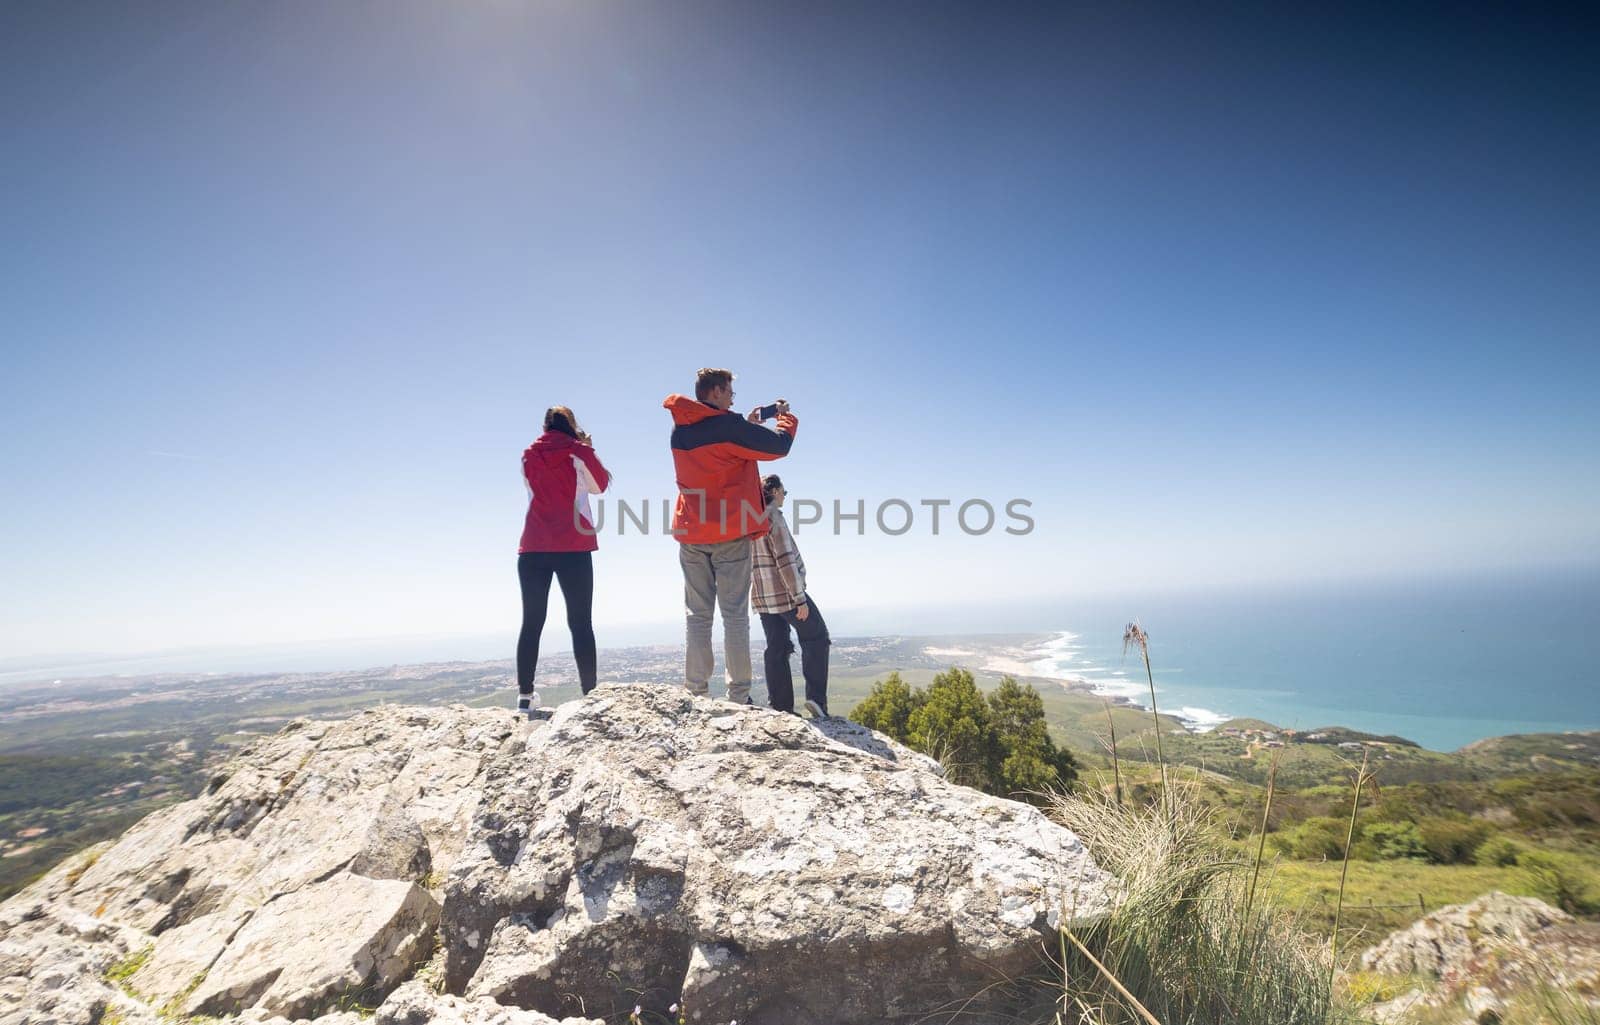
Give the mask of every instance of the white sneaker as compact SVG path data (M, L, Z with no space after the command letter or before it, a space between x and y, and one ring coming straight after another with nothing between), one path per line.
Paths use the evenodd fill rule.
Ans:
M830 718L818 703L810 699L804 700L804 707L809 715L814 720L820 720Z
M533 709L539 706L540 700L537 689L527 694L519 694L516 707L517 711L529 719L533 718Z

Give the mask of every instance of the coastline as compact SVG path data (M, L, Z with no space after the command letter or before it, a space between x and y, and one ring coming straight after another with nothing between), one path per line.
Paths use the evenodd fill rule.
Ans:
M1190 656L1197 664L1185 662L1184 647L1177 646L1177 666L1170 652L1154 666L1156 697L1161 714L1177 721L1191 735L1210 734L1232 720L1259 720L1289 731L1347 730L1374 736L1402 736L1430 751L1453 752L1477 741L1511 736L1589 732L1600 728L1593 715L1539 718L1486 704L1483 690L1464 689L1457 681L1475 681L1460 669L1440 671L1427 689L1395 678L1406 654L1387 660L1390 650L1378 644L1348 654L1327 649L1302 668L1278 663L1253 673L1254 661L1236 647L1219 661L1210 651ZM1109 701L1115 707L1149 711L1150 694L1141 659L1131 651L1124 662L1119 643L1091 644L1077 631L1058 629L985 641L976 634L922 650L925 656L965 665L992 674L1007 674ZM1419 706L1419 695L1431 693L1450 699L1433 707ZM1348 660L1348 673L1336 677L1327 668ZM1369 705L1364 699L1380 690L1384 699Z
M1130 677L1127 670L1112 669L1086 662L1078 633L1060 629L1052 638L1010 653L987 655L982 665L985 670L1018 676L1053 680L1068 690L1084 692L1106 699L1114 705L1149 710L1149 682ZM1183 705L1173 708L1162 708L1160 713L1176 719L1191 733L1207 733L1237 716L1200 706ZM926 648L923 653L933 655L974 655L978 653L954 649ZM1156 690L1158 698L1162 690L1158 684Z

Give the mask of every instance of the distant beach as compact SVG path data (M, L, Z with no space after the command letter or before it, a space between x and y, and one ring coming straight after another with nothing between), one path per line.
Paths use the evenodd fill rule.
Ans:
M1148 709L1148 684L1139 673L1137 678L1126 668L1113 668L1087 655L1078 634L1062 629L1043 641L1019 651L981 653L983 669L995 673L1054 680L1071 689L1085 691L1121 704ZM1205 733L1235 716L1191 704L1172 708L1162 707L1160 712L1178 719L1188 730ZM978 657L980 653L971 649L924 647L923 653L935 657ZM1162 687L1157 685L1158 702Z
M1481 575L1168 597L1123 603L1149 630L1157 705L1195 731L1209 730L1232 717L1256 718L1298 730L1340 725L1372 733L1402 735L1434 750L1449 751L1487 736L1596 729L1600 719L1600 570ZM1115 603L1099 600L1048 610L1055 623L1071 627L1040 630L1044 640L989 664L994 670L1047 678L1147 708L1150 694L1137 653L1122 653L1123 618L1115 616Z

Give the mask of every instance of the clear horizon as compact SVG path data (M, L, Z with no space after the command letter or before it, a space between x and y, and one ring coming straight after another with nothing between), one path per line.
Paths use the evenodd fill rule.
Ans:
M1258 631L1276 632L1284 625L1264 626L1261 610L1353 601L1392 602L1410 593L1421 608L1444 595L1501 594L1508 609L1517 603L1512 595L1525 590L1566 592L1577 607L1560 614L1577 622L1594 621L1600 592L1600 565L1505 572L1460 572L1426 577L1389 576L1178 592L1059 596L1051 600L999 604L844 608L836 615L836 638L884 636L939 637L1072 632L1083 638L1091 632L1098 647L1116 642L1124 622L1139 618L1163 642L1173 622L1210 616L1215 630L1242 638ZM0 658L0 686L47 682L52 677L137 676L163 673L330 672L447 661L505 661L514 657L515 626L498 631L325 638L272 644L200 645L135 652L61 652ZM647 623L596 623L600 651L683 645L682 619L663 619ZM1575 636L1569 662L1591 676L1600 656L1583 637ZM554 614L544 628L546 650L563 657L568 654L565 628ZM1322 637L1308 615L1303 639L1316 648L1332 642L1342 627L1328 625ZM1575 721L1600 723L1600 707L1574 709ZM1249 691L1248 682L1225 680L1219 682ZM1386 643L1376 629L1368 643Z
M1600 194L1589 12L1266 10L1207 17L1193 10L838 6L435 4L221 6L173 0L130 18L109 7L17 4L0 9L0 111L7 123L0 299L8 315L0 452L0 658L317 644L343 639L509 633L520 615L513 561L525 500L516 467L546 405L572 405L629 502L674 494L664 395L690 390L697 366L732 367L740 409L784 395L801 418L793 454L775 465L795 496L866 504L866 530L799 534L815 598L829 613L1026 606L1111 593L1181 594L1504 572L1583 571L1600 563ZM596 628L670 622L682 606L673 540L606 532L596 559ZM1023 499L1036 525L1028 535L933 533L919 502ZM919 511L912 531L886 537L870 512L892 498Z
M1018 608L990 607L975 621L973 609L887 613L894 622L853 620L835 635L839 641L890 636L924 643L938 665L961 665L991 680L1002 674L1082 681L1099 693L1146 704L1143 675L1120 641L1125 619L1137 613L1149 631L1161 710L1201 729L1235 718L1258 718L1299 730L1338 725L1382 735L1401 735L1443 752L1489 736L1600 729L1600 709L1593 684L1600 648L1593 610L1600 605L1600 570L1572 573L1459 576L1446 580L1375 580L1361 586L1237 591L1159 599L1152 596ZM111 690L139 687L139 679L373 673L425 664L498 662L506 667L505 688L510 701L512 636L404 637L316 645L196 650L56 667L51 672L17 670L18 659L0 663L0 696L34 685L58 683L69 693L86 677L117 679ZM681 629L662 623L652 636L624 636L601 630L601 679L638 677L623 648L681 649ZM572 691L572 668L558 642L551 680L560 695ZM1033 637L1026 654L994 641L1000 635ZM656 681L676 686L669 657ZM547 640L564 638L564 630L547 626Z
M0 682L26 665L73 660L122 660L200 652L235 652L288 647L303 649L396 641L479 641L513 636L515 623L501 631L464 631L322 636L272 643L197 644L117 651L63 650L0 656ZM1264 596L1288 592L1329 591L1351 588L1423 585L1497 577L1528 578L1591 577L1600 581L1600 562L1592 565L1531 566L1457 569L1435 574L1400 574L1261 581L1254 584L1220 588L1220 593L1233 597ZM900 618L914 623L917 616L934 610L946 624L950 615L972 615L972 608L960 604L920 605L902 603L889 609L844 604L841 609L865 618L871 629L840 634L853 637L895 632L918 637L914 631L890 629L884 625ZM1042 600L1053 603L1104 604L1119 603L1127 608L1127 618L1138 618L1138 603L1153 601L1181 601L1186 597L1211 597L1219 591L1202 587L1165 592L1110 591L1096 594L1054 595ZM683 622L681 616L610 624L597 624L598 631L613 627L624 639L609 646L614 647L682 643ZM984 628L968 632L994 634L1038 631L1002 629L1005 612L983 614ZM565 630L553 612L545 631L558 641ZM552 607L559 612L561 600L558 589L552 589ZM954 628L937 630L931 636L961 633Z

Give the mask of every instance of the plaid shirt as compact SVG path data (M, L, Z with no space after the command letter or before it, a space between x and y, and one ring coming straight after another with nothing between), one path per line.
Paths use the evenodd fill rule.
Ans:
M752 604L758 613L781 614L795 609L806 600L804 563L781 511L775 507L768 507L767 512L771 527L769 534L752 540Z

